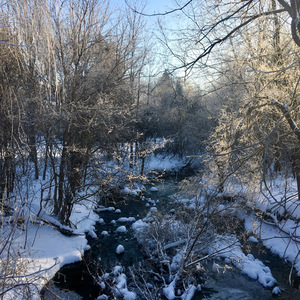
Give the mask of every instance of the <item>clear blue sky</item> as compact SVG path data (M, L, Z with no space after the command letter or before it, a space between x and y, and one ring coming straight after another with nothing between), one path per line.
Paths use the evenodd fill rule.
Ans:
M164 13L169 10L173 9L177 7L173 0L148 0L146 3L146 5L145 12L150 13Z

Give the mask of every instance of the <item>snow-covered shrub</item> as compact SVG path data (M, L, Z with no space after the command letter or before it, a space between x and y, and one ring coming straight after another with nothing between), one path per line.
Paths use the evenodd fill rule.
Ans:
M151 257L152 256L165 257L166 255L165 251L170 248L172 248L173 243L177 243L182 244L186 237L185 234L184 224L173 216L168 215L164 215L156 211L152 211L148 213L147 217L142 220L138 220L137 222L133 223L132 227L136 234L138 241L142 246L147 255Z
M101 289L101 295L97 298L100 299L115 299L134 300L138 297L137 296L135 292L128 289L127 278L127 277L124 272L124 270L122 266L117 265L113 269L111 273L106 273L101 276L99 276L98 281L98 283Z

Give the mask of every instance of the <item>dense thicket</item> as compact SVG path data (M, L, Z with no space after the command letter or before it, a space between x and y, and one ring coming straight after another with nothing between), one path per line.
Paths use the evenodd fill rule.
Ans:
M204 142L214 125L211 115L204 102L201 92L190 89L184 87L184 82L172 77L166 70L157 80L154 85L150 101L142 107L139 117L137 126L139 131L143 133L144 138L165 138L169 140L162 151L172 153L182 157L186 155L195 155L204 150L205 146Z
M35 179L43 178L44 182L40 205L51 205L53 212L59 219L62 224L69 224L69 219L74 203L78 202L86 187L91 184L97 184L102 192L118 180L113 178L123 168L112 171L102 160L104 154L119 165L129 160L130 167L141 162L140 174L143 175L145 157L157 147L147 141L165 138L169 138L168 151L181 155L198 153L209 130L208 114L201 100L201 95L188 91L180 81L173 78L166 72L159 78L147 85L143 77L143 69L147 61L148 50L144 41L143 25L142 17L129 9L123 14L112 14L106 1L97 0L65 1L55 0L51 1L13 1L1 6L2 21L1 72L0 85L1 91L1 131L0 192L4 200L13 195L15 185L21 177L34 175Z
M1 49L2 68L1 73L1 176L0 188L3 200L11 194L16 180L16 175L23 167L24 175L29 162L34 164L35 177L50 175L48 179L54 214L58 216L62 224L68 224L70 215L78 190L83 187L87 169L95 152L113 152L117 144L130 140L132 132L132 108L135 102L130 83L130 71L138 67L144 55L144 50L137 50L143 24L130 11L125 20L119 19L112 23L108 6L104 1L91 0L89 1L17 1L1 7L7 26L3 26L2 31L6 33L7 39Z
M207 98L210 102L208 108L218 115L218 125L208 144L211 155L210 163L212 174L218 174L220 189L224 190L224 183L246 184L250 187L267 191L266 195L273 201L274 199L270 192L270 181L279 175L286 177L295 177L298 185L298 198L300 198L299 155L299 128L298 124L299 112L299 1L256 1L250 0L241 2L215 2L205 1L203 4L197 1L179 9L178 14L183 20L177 39L173 38L166 42L182 67L194 74L205 74L203 80L211 93ZM278 207L284 207L285 203L279 203ZM185 27L183 19L187 22Z

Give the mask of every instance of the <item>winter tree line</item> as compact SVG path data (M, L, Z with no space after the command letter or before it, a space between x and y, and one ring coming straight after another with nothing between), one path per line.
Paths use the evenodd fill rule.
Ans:
M21 178L34 175L35 179L47 179L48 183L42 187L43 193L41 201L48 199L53 207L53 214L57 216L62 224L68 224L74 202L78 201L77 192L92 183L86 178L99 178L97 183L103 192L119 172L108 172L101 159L100 153L120 162L130 151L130 166L143 159L152 148L146 143L148 139L170 138L174 141L168 146L169 150L179 155L198 153L205 135L203 128L208 131L210 120L199 93L184 90L183 83L164 70L155 78L145 69L151 58L151 52L144 33L145 24L141 16L129 10L123 12L113 13L106 1L92 0L86 1L12 1L1 6L1 32L2 36L1 55L1 134L0 187L3 203L8 206L20 186Z
M11 1L0 5L1 14L0 131L0 188L2 200L1 215L8 215L21 198L27 204L25 189L26 178L44 179L41 188L41 207L51 205L52 212L63 225L71 225L69 221L73 205L88 197L83 192L90 186L97 187L93 192L101 194L109 192L116 182L129 179L131 175L124 176L124 169L129 170L139 166L138 176L144 176L143 164L145 157L156 149L157 140L168 139L163 152L181 156L204 156L206 184L213 184L218 192L233 193L231 188L263 193L266 198L277 202L268 213L276 226L279 211L281 218L296 219L288 208L291 200L300 199L299 100L299 15L300 2L296 0L252 0L237 2L211 1L190 1L171 13L180 21L178 31L172 29L172 36L162 24L158 36L166 55L172 56L172 65L159 71L154 67L151 40L146 30L146 15L138 8L127 7L126 11L112 11L108 1L96 0L65 1L57 0ZM290 188L286 183L285 194L278 200L272 193L272 180L280 177L282 181L294 178L297 184L297 193L291 195ZM199 79L201 88L188 83L195 78ZM191 78L177 76L182 71Z

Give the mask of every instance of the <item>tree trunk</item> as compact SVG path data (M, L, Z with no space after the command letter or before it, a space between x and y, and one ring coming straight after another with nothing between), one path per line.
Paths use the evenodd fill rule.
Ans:
M133 161L134 157L133 148L133 141L130 141L130 159L129 166L132 170L133 166Z
M52 147L53 147L52 143L50 143L49 148L49 157L51 162L53 174L54 186L53 200L54 202L54 214L57 215L58 215L59 211L58 196L58 175L56 171L56 164L53 155ZM51 190L51 186L50 184L50 188Z
M295 177L297 183L298 199L300 202L300 152L297 148L294 153L292 157L293 165L293 169Z
M44 163L43 179L44 181L46 178L47 169L48 161L48 143L46 142L45 156Z
M64 187L65 175L65 171L67 163L68 147L68 141L67 143L68 134L69 134L67 129L66 128L64 133L63 140L63 147L61 155L61 159L60 163L58 179L58 199L57 203L58 205L54 212L57 215L59 215L64 199Z
M38 161L37 152L36 143L35 130L34 126L31 126L31 130L29 138L29 144L30 152L29 156L30 160L34 163L35 169L35 179L37 180L39 177Z
M146 155L143 155L142 158L142 162L141 167L140 176L143 176L144 175L144 171L145 161Z

